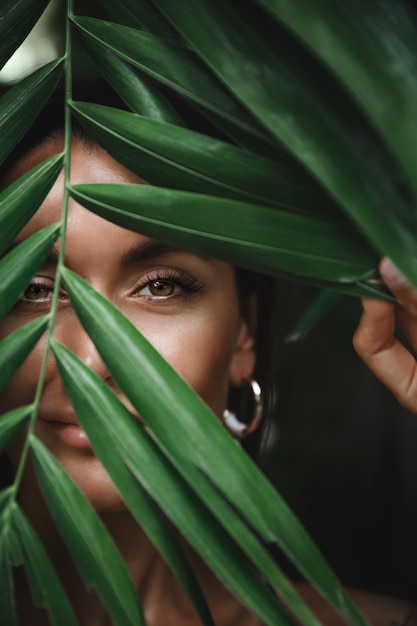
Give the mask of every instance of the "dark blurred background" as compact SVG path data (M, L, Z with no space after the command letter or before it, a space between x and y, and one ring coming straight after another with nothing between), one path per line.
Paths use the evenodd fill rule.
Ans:
M275 443L263 453L263 467L302 520L345 584L417 601L417 591L414 565L417 559L417 417L407 413L366 368L353 350L351 339L359 319L361 310L360 301L346 297L302 341L278 347L278 399L275 418L276 428ZM314 297L315 290L297 285L282 287L282 296L286 301L281 309L284 324L290 330Z

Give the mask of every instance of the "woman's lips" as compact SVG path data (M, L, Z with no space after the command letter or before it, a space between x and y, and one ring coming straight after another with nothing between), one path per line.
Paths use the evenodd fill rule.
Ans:
M43 420L47 427L53 430L54 434L64 443L71 447L81 449L91 449L91 445L85 432L77 422L71 422L47 420Z
M44 430L46 436L46 430L48 432L70 447L82 450L91 450L92 447L86 433L80 426L74 413L70 411L65 411L58 416L53 416L48 412L44 412L42 416L39 416L39 424ZM143 422L139 416L130 411L132 417L139 425L143 426ZM48 440L50 435L47 435Z

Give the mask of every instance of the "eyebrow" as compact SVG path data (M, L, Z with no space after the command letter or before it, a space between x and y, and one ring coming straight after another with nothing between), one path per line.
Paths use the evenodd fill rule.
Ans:
M159 257L175 253L181 253L193 255L207 262L210 257L183 249L172 245L166 244L156 240L148 240L135 245L134 245L125 252L122 256L122 264L126 265L135 263L136 262L147 261L157 257Z
M176 246L166 244L156 240L148 240L140 243L132 245L127 251L123 253L121 261L122 265L127 265L149 260L170 254L177 253L189 254L197 257L206 262L210 260L209 256L185 250ZM50 263L56 265L59 257L59 251L55 246L45 259L44 264ZM10 252L16 248L21 242L13 242L0 256L0 260Z

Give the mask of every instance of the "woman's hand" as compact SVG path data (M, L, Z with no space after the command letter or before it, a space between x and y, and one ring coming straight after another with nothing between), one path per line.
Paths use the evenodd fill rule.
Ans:
M388 258L381 260L380 273L385 283L397 300L399 304L368 299L363 299L363 312L360 322L353 339L355 350L365 363L406 409L417 415L417 365L415 357L410 351L394 334L396 326L401 330L411 349L417 351L417 293L406 281Z

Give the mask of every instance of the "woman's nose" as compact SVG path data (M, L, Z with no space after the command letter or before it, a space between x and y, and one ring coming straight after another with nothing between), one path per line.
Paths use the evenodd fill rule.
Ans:
M73 311L66 311L63 315L64 319L59 320L54 333L57 340L68 348L88 367L104 380L110 381L110 374L95 345L77 318Z

